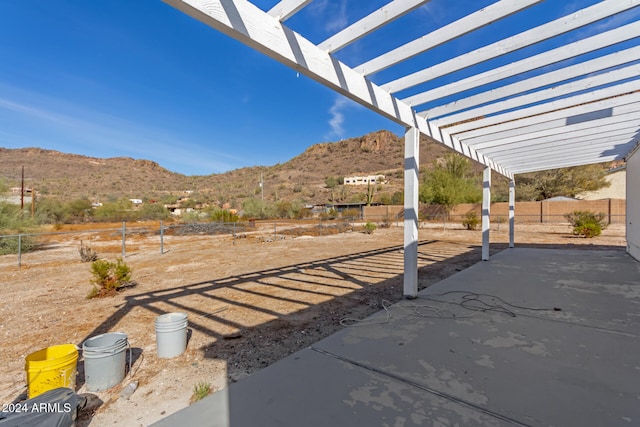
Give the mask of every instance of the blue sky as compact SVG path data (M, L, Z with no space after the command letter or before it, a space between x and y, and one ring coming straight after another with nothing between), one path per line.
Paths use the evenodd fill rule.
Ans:
M311 80L200 23L158 0L0 0L0 146L5 148L36 147L96 157L124 156L155 161L167 169L189 175L207 175L246 166L271 165L289 160L313 144L358 136L383 128L401 135L402 128ZM430 26L459 18L470 4L477 8L491 4L490 0L435 0L405 19L420 20L420 26L401 20L389 28L339 52L337 57L352 66L377 55L376 50L390 48L428 32ZM316 0L286 24L318 43L361 16L363 6L369 13L387 2L382 0ZM531 10L531 24L545 13L563 14L577 4L592 4L596 0L549 0L551 11ZM484 43L502 33L494 28L461 42L460 50ZM371 78L382 84L390 79L389 70ZM276 0L255 0L255 4L264 9L270 8ZM434 62L451 51L434 50L429 59ZM407 61L406 67L420 67L424 58ZM452 7L453 2L467 7Z

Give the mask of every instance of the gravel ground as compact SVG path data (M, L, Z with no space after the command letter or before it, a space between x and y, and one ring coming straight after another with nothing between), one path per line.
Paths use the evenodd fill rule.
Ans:
M77 426L146 426L189 404L196 383L204 381L216 391L340 329L343 318L361 319L381 309L382 300L394 302L402 297L403 228L378 228L372 235L358 231L357 227L338 234L320 236L298 232L273 239L273 225L265 224L234 239L229 235L164 235L164 254L160 254L160 236L153 232L132 233L127 239L126 262L133 268L133 278L137 285L109 298L85 299L91 288L90 264L81 262L78 250L81 240L92 247L103 258L114 259L122 253L118 230L64 234L50 237L46 249L22 255L20 269L15 255L0 256L0 284L4 292L0 329L5 344L0 359L4 369L0 397L4 404L24 399L26 390L25 357L34 351L57 344L72 343L80 347L86 339L107 332L126 332L133 354L131 375L110 390L91 394L101 405L95 410L82 412ZM465 231L458 225L426 224L419 230L419 279L421 289L480 261L481 231ZM584 239L572 236L566 224L517 224L516 244L539 247L625 248L624 225L612 225L597 239ZM160 314L178 311L187 313L189 321L189 340L186 352L173 359L157 358L154 320ZM505 248L508 241L508 226L494 224L491 235L493 253ZM138 382L137 391L128 399L119 398L121 389L133 380ZM76 392L87 393L83 375L84 360L80 356Z

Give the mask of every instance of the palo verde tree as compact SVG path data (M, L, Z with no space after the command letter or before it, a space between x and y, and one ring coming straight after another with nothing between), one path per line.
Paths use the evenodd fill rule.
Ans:
M443 205L448 213L454 205L462 203L477 203L481 201L482 197L482 192L478 177L475 177L471 167L470 160L456 153L447 154L443 159L436 161L433 169L427 171L424 175L425 177L419 189L419 201L425 203Z
M596 190L607 187L610 185L605 179L606 171L606 167L602 165L597 164L595 165L589 165L550 170L524 174L516 176L516 194L517 200L524 201L538 201L547 199L558 196L565 196L574 197L583 192Z

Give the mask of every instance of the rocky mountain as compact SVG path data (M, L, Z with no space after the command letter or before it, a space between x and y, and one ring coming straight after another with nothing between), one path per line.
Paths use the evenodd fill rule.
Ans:
M246 198L261 197L260 180L262 175L265 201L298 199L308 203L355 201L367 188L343 186L329 188L326 184L328 177L338 178L355 175L384 174L389 182L374 189L379 197L403 190L403 139L388 131L380 130L360 137L313 145L301 154L284 163L268 166L246 167L223 173L204 176L187 176L169 171L152 161L120 157L103 159L36 148L12 149L0 148L0 178L10 187L19 186L22 166L25 171L25 186L34 189L45 197L58 197L66 200L87 197L95 201L120 198L158 198L168 194L183 194L187 190L205 200L237 206ZM421 165L427 166L446 153L448 149L422 138L420 150Z

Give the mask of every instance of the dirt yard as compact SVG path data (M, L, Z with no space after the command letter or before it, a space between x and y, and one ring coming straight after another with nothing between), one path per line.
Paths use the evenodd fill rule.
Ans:
M360 319L380 310L382 300L396 301L402 297L403 228L378 228L372 235L354 231L322 236L299 235L273 239L273 225L265 224L235 240L229 235L164 236L164 253L160 254L160 235L139 233L127 237L126 262L132 269L136 286L111 297L89 300L85 298L91 289L90 263L82 263L78 251L80 240L89 245L102 257L113 260L122 253L118 232L62 234L50 237L46 249L22 255L20 269L17 255L0 256L0 283L4 296L0 311L0 333L3 338L0 366L4 367L0 401L4 404L26 398L25 357L34 351L58 344L73 343L80 347L86 339L106 332L125 332L133 351L133 370L120 385L95 394L103 403L97 410L81 414L78 426L146 426L188 405L196 383L206 381L216 391L342 328L342 318ZM420 230L419 277L421 289L480 261L481 231L466 231L459 225L426 224ZM572 236L567 224L518 225L516 229L516 244L536 247L567 246L625 250L624 225L612 225L597 239L584 239ZM168 312L187 312L190 336L186 352L174 359L161 359L156 356L155 317ZM507 224L493 224L491 235L493 253L507 248L508 230ZM122 387L135 380L140 384L129 400L119 397ZM76 391L84 394L83 360L80 355Z

